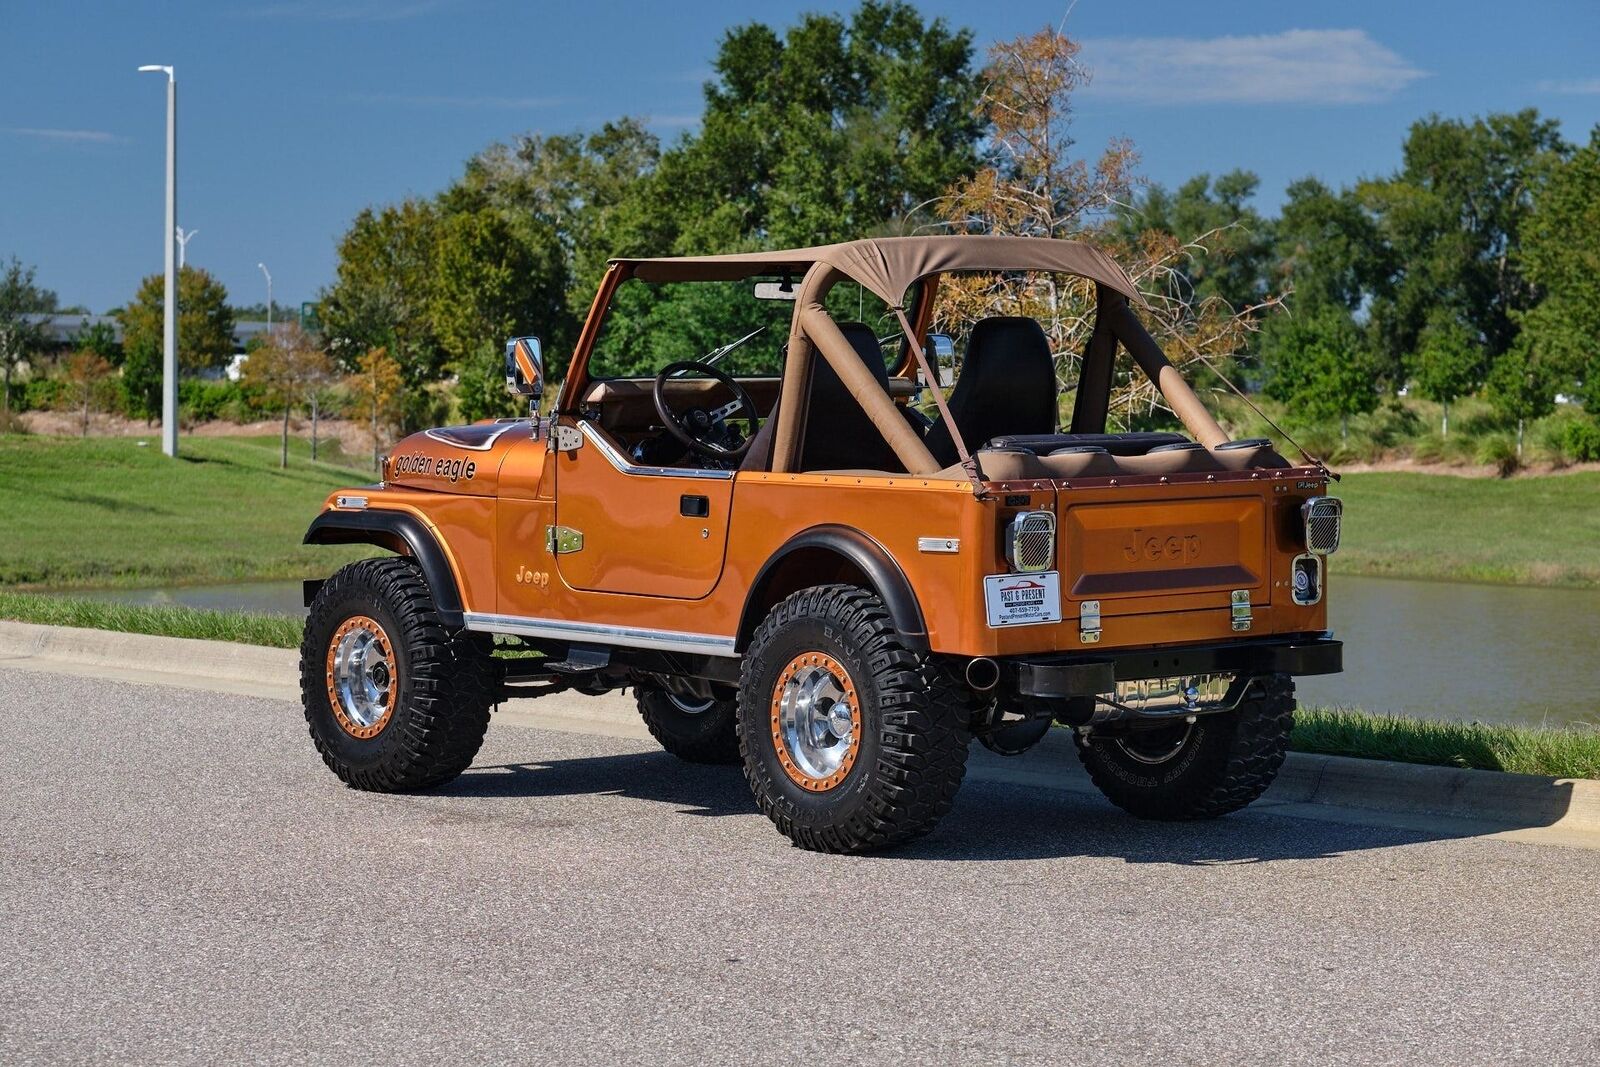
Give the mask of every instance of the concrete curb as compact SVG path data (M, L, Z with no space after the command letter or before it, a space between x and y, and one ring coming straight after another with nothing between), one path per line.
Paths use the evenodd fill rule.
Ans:
M1600 847L1600 782L1291 753L1275 783L1254 807L1302 817L1410 825L1449 819L1502 837ZM294 650L0 621L0 666L298 701L298 655ZM515 726L650 740L630 698L555 694L506 706L495 718ZM1022 757L1001 758L975 745L969 767L974 778L1084 794L1096 792L1076 757L1069 732L1059 729ZM1363 813L1371 819L1339 816L1336 812Z
M1456 829L1511 838L1600 848L1600 781L1563 779L1489 771L1439 767L1295 752L1289 754L1275 782L1249 810L1270 810L1289 815L1328 819L1336 812L1361 813L1372 817L1337 821L1371 821L1386 825L1439 828L1441 819L1457 824ZM1021 785L1094 794L1098 792L1078 761L1069 731L1057 730L1022 757L1002 758L975 746L969 761L969 772L978 777Z
M281 699L299 699L297 651L217 641L175 638L68 627L58 627L0 620L0 666L56 673L64 673Z

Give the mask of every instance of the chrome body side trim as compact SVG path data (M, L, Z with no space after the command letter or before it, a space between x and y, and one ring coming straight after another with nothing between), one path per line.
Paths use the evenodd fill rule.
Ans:
M641 466L635 464L623 454L598 430L587 421L580 419L577 424L579 430L612 464L617 470L630 475L642 476L721 480L731 480L736 472L690 468Z
M584 641L621 646L720 656L735 656L736 638L706 634L628 627L483 613L465 612L464 617L466 629L531 637Z

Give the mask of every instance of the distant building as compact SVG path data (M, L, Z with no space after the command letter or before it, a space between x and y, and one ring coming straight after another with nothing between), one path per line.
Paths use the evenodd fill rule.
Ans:
M115 316L72 313L34 313L23 316L29 321L43 325L47 341L52 347L63 350L72 348L85 330L103 324L111 327L115 343L119 345L123 343L123 330L119 319ZM202 372L201 377L215 379L225 377L237 381L248 343L266 332L266 323L261 321L236 321L233 329L234 355L227 366Z

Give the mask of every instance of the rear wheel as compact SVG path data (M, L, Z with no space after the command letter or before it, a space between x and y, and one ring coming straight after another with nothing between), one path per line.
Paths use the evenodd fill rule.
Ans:
M1086 738L1082 731L1074 731L1078 753L1093 782L1111 802L1136 816L1162 820L1192 820L1213 818L1243 808L1262 794L1274 779L1284 759L1292 729L1294 701L1292 680L1284 674L1245 680L1249 688L1238 706L1230 712L1199 716L1193 724L1180 721L1156 729L1114 732L1096 730Z
M740 760L736 726L737 698L719 699L714 693L703 695L675 692L657 684L643 683L635 687L638 708L649 731L666 751L689 762L712 764L733 764Z
M906 647L878 597L857 588L837 585L803 589L778 604L759 627L744 658L738 717L739 743L746 775L761 810L798 846L821 852L854 853L895 845L924 834L949 810L964 775L972 708L928 658Z
M368 559L342 568L323 585L309 611L301 652L301 683L305 716L316 749L330 769L351 787L386 792L425 789L452 780L469 766L483 740L493 702L493 663L480 638L444 626L420 569L408 558Z

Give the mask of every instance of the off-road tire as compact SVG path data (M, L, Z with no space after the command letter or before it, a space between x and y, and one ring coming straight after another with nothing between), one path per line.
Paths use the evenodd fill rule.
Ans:
M1117 734L1095 730L1086 740L1081 731L1074 731L1077 751L1092 781L1112 803L1141 818L1171 821L1210 819L1239 810L1258 798L1271 784L1283 762L1293 724L1294 692L1291 678L1284 674L1251 679L1249 692L1232 712L1199 716L1181 747L1161 763L1142 763L1121 746Z
M470 765L484 738L496 692L493 658L480 637L444 625L420 568L406 557L361 560L342 568L323 584L309 611L301 652L301 683L305 715L314 745L328 767L350 787L377 792L400 792L429 789L454 779ZM394 652L397 692L390 715L374 735L360 738L342 725L329 690L329 646L342 624L359 617L369 618L382 627Z
M760 809L800 848L829 853L856 853L898 845L927 833L948 810L964 776L973 709L964 694L932 659L907 647L878 596L849 585L827 585L800 590L776 605L757 629L743 660L739 698L738 739L746 777ZM848 671L859 705L856 755L837 784L820 792L801 788L785 770L772 723L775 692L787 667L809 653L821 653Z
M667 752L688 762L706 764L734 764L740 761L737 727L738 699L711 699L704 711L685 711L665 688L647 683L634 687L638 709L650 733Z

